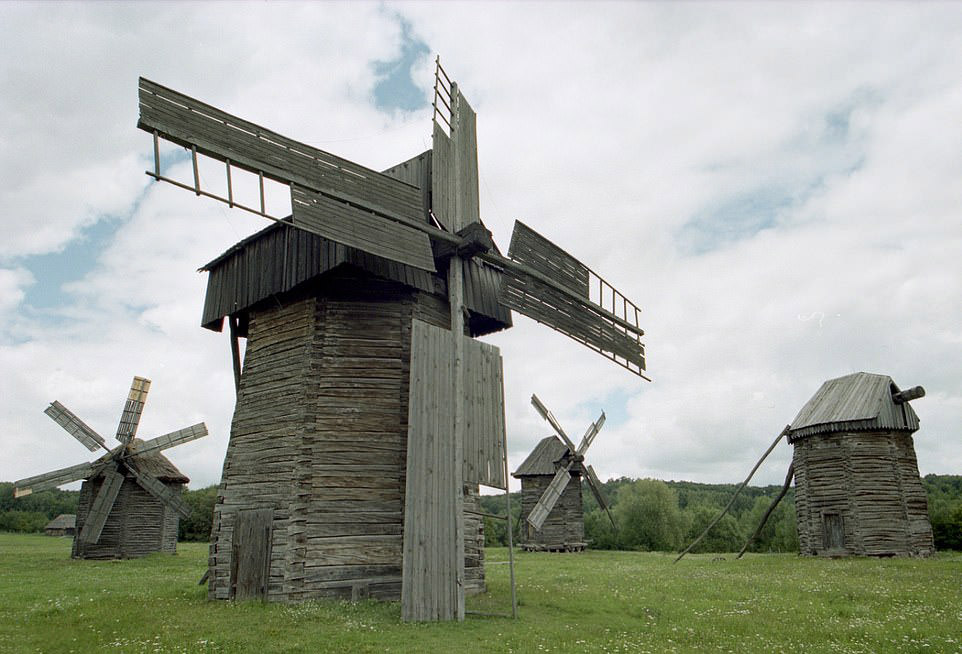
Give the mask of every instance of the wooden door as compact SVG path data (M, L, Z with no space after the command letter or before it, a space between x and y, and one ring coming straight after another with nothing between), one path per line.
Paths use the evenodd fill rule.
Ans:
M844 537L843 520L841 515L836 513L827 513L823 515L823 544L825 550L839 550L844 549Z
M231 569L231 599L239 600L254 599L266 599L270 568L273 509L256 509L238 511L233 531Z

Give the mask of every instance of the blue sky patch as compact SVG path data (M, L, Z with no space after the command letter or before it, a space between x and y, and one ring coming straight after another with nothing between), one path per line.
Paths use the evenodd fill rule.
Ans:
M428 103L421 88L414 83L410 70L420 58L429 54L430 50L426 43L413 37L410 22L399 17L402 33L401 53L396 60L385 62L375 62L374 71L379 79L374 88L374 104L379 110L387 112L399 111L412 111L426 107Z
M592 421L597 419L603 410L606 416L606 421L598 438L602 438L605 430L619 427L627 423L629 417L627 407L628 401L632 396L626 389L619 389L608 394L601 399L596 401L592 400L579 403L579 406L588 409ZM564 426L567 433L577 445L585 431L590 423L586 423L582 425L571 425L570 430L568 426Z
M70 241L62 251L26 257L21 264L34 275L35 283L25 289L24 303L35 309L49 309L59 307L69 302L63 291L63 285L81 278L94 268L101 254L113 238L122 221L116 218L101 220L82 230L80 236Z
M761 231L776 226L779 212L795 204L796 199L793 194L778 186L771 186L736 195L695 215L691 220L682 227L678 235L682 250L691 254L703 254L720 248L732 243L749 238Z

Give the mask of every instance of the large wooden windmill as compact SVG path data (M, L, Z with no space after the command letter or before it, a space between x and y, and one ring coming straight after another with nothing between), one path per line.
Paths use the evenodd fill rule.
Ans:
M601 490L601 485L592 466L585 464L585 455L606 420L604 413L588 427L577 448L553 415L536 396L532 395L532 403L538 412L552 427L557 435L543 438L512 475L522 481L522 503L521 516L528 525L523 538L523 547L528 550L581 551L586 547L584 532L584 519L581 482L586 481L599 506L605 510L614 526L614 521Z
M796 511L801 555L926 556L935 551L925 491L920 480L912 434L919 429L919 418L909 402L925 395L921 386L901 391L889 376L860 372L826 381L801 410L789 427L787 438L794 448L791 469L794 473Z
M475 114L461 93L437 65L432 149L380 173L283 136L142 78L139 127L154 135L154 168L149 175L276 221L205 266L209 276L203 326L220 331L225 317L230 328L237 401L212 534L209 591L211 598L260 596L283 602L328 596L401 598L404 620L463 619L465 591L482 588L480 513L471 505L478 484L507 489L501 358L498 349L470 338L511 326L510 308L559 330L644 378L645 360L637 307L579 261L522 223L516 223L507 258L501 255L480 219ZM160 173L159 137L192 150L194 184L181 183ZM226 196L201 188L197 155L223 161L227 177ZM290 186L292 216L271 215L264 204L263 178ZM261 190L259 206L242 206L233 195L232 176L237 169L257 175ZM238 337L248 338L242 371Z
M91 451L106 450L106 454L98 460L24 479L15 482L15 498L28 495L35 491L58 486L82 479L72 556L76 558L132 558L159 551L174 553L176 549L179 516L189 517L190 509L179 496L187 480L160 451L207 435L206 425L201 423L145 441L135 438L151 381L141 377L134 377L116 434L120 445L113 449L108 448L105 439L56 400L44 412Z

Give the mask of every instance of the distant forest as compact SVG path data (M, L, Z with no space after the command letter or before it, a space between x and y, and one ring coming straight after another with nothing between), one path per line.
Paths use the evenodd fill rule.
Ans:
M619 478L602 483L603 491L619 529L615 530L590 493L584 493L586 537L592 548L653 551L677 551L688 545L731 499L738 485ZM76 512L79 491L45 490L14 500L12 483L0 482L0 531L39 532L56 514ZM763 513L780 490L779 486L749 487L743 490L729 512L698 545L694 552L737 552L756 527ZM962 475L926 475L922 480L928 496L929 511L937 549L962 551ZM790 489L749 551L759 552L792 552L798 550L793 489ZM217 486L185 491L183 498L193 509L192 517L180 521L179 539L189 541L208 541ZM507 545L505 522L485 517L485 538L487 546ZM505 495L485 495L480 499L484 511L500 515L505 513ZM515 542L520 542L520 493L511 493L512 523Z

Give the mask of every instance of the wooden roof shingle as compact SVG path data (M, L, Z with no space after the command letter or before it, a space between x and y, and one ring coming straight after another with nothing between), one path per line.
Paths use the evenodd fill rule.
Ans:
M62 529L75 528L76 524L76 514L60 514L50 521L45 527L45 529Z
M558 437L553 435L542 439L512 475L516 478L527 476L554 475L558 469L555 463L566 454L567 448Z
M889 376L860 372L826 381L815 394L802 408L791 424L788 437L790 442L813 434L843 431L904 431L913 432L919 429L919 418L907 401L897 405L892 396L900 391Z

